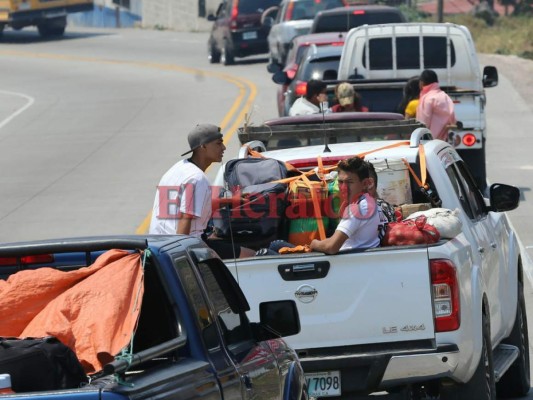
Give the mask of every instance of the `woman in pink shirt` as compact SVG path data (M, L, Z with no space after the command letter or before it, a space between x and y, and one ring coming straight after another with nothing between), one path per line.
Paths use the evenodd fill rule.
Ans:
M431 132L434 138L447 141L448 133L448 125L452 125L456 123L454 111L454 104L450 97L443 91L440 88L437 75L433 70L424 70L420 76L420 98L416 113L416 119L426 125Z

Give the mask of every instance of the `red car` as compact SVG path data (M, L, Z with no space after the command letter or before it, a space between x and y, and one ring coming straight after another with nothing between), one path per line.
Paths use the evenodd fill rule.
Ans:
M305 49L312 44L317 46L334 45L343 46L346 33L332 32L328 33L311 34L295 37L291 42L285 67L283 69L287 76L287 78L292 80L295 77ZM284 106L284 97L290 83L290 82L278 86L277 96L278 112L280 116L285 115ZM298 95L302 95L305 93L298 93Z

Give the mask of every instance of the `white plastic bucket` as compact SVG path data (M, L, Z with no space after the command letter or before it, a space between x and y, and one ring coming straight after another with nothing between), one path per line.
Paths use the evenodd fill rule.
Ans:
M10 394L14 393L11 388L11 379L10 374L0 374L0 394Z
M378 176L377 195L384 200L393 205L409 204L412 203L412 197L409 173L408 169L401 159L368 159L374 166Z

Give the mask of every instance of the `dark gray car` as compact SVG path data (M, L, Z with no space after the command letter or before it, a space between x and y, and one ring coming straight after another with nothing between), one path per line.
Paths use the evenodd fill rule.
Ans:
M221 62L225 65L229 65L234 63L236 57L244 57L259 54L268 53L268 48L267 37L270 31L270 25L263 24L261 20L262 13L269 8L276 6L280 3L280 0L224 0L219 6L217 10L216 15L210 14L207 19L214 22L208 42L208 58L211 63L216 63Z
M272 78L274 82L282 85L287 84L287 89L279 101L284 103L279 105L279 109L283 110L283 115L288 115L290 107L298 97L305 95L306 91L307 82L312 79L317 79L325 81L333 81L337 79L337 71L342 51L342 46L335 45L319 46L312 44L306 49L294 78L290 79L285 71L280 71L275 73Z

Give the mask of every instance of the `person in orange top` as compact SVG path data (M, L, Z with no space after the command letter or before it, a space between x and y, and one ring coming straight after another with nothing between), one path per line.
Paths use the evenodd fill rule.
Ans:
M398 108L398 111L403 114L406 119L415 118L416 116L416 112L419 101L420 90L419 81L419 77L417 76L408 80L403 89L403 97Z
M420 76L420 98L416 114L416 119L426 125L431 132L434 138L446 141L448 136L448 126L456 123L453 100L444 92L440 88L437 75L433 70L424 70Z

